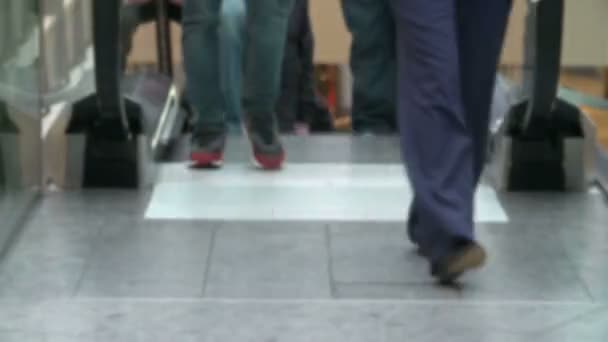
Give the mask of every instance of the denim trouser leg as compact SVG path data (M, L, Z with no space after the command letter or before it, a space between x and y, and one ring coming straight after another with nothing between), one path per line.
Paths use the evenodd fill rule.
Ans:
M221 0L186 0L184 4L183 19L183 49L185 69L187 77L187 96L198 116L198 120L195 130L208 129L223 129L225 125L224 114L224 99L220 86L219 37L219 31Z
M240 121L242 117L242 86L243 64L243 55L245 40L246 6L245 0L224 0L221 8L219 53L220 55L220 71L221 87L225 100L225 113L227 122L230 129L236 132L240 132Z
M293 5L293 0L256 0L247 2L247 47L245 56L244 85L244 91L243 102L245 113L250 116L264 116L271 115L271 120L276 120L274 113L279 92L281 76L281 69L286 39L289 16Z
M396 118L395 110L396 80L395 74L396 70L395 49L395 26L389 3L385 0L342 0L342 4L346 23L353 37L351 52L351 68L354 76L352 117L354 132L361 132L385 133L394 131Z

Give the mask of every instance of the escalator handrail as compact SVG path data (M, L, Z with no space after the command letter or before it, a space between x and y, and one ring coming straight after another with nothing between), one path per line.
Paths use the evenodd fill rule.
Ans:
M550 122L553 107L558 95L559 80L561 65L561 60L564 16L564 0L530 0L528 16L527 15L525 56L526 74L524 81L524 87L525 95L528 100L528 106L522 124L522 130L525 134L534 128L533 122Z
M120 120L124 136L129 138L131 134L121 87L122 82L121 55L122 48L120 43L121 17L122 0L93 0L92 12L95 71L95 83L97 91L97 98L100 115L102 120Z
M156 37L157 55L160 72L170 77L173 75L172 64L170 25L169 20L168 9L169 3L165 0L155 0L156 10Z

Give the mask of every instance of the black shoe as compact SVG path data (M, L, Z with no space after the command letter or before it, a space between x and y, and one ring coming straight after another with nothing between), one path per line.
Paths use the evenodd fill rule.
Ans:
M483 266L487 257L486 253L483 247L474 241L470 241L462 244L458 247L449 255L439 262L432 265L431 270L431 274L442 284L452 284L462 275L466 272Z
M190 167L197 168L218 168L222 166L223 162L223 155L226 142L227 133L225 128L222 129L204 130L199 130L193 134L192 143L192 149L190 157L192 163Z
M246 119L245 128L246 134L252 146L252 150L255 163L259 167L266 170L276 170L281 168L286 158L285 153L280 138L276 118L272 115L248 115Z

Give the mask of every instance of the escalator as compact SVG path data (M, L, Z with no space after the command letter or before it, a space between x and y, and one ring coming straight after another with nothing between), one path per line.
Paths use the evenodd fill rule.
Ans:
M178 141L187 122L188 114L181 104L178 90L173 81L170 68L171 60L166 2L161 0L155 2L157 15L156 21L158 40L159 71L150 71L123 76L121 37L122 0L96 0L93 4L93 25L96 92L74 103L72 110L72 116L67 129L68 141L67 175L68 187L113 187L140 188L154 183L155 163L167 158L172 145Z
M68 187L120 187L135 188L153 184L156 162L171 158L168 152L181 138L188 119L188 113L180 103L178 91L173 83L166 0L155 0L159 72L143 73L122 77L121 19L122 2L118 0L94 1L93 12L97 91L74 104L72 117L67 132L69 138L67 174ZM564 17L564 0L538 1L529 0L526 27L525 72L523 85L508 85L498 82L495 99L495 123L492 127L489 173L498 189L509 191L585 191L595 179L595 161L599 158L595 149L594 127L578 107L558 96Z
M495 102L508 103L505 115L498 115L497 123L493 127L493 136L491 146L492 158L490 173L497 187L502 190L513 191L585 191L594 180L595 136L593 125L577 106L558 96L559 80L561 62L564 16L564 0L529 1L526 22L526 33L523 84L509 87L499 81ZM513 93L517 94L513 102Z

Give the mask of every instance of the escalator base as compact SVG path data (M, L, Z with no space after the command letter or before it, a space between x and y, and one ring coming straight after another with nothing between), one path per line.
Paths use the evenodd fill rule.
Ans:
M156 173L156 167L151 156L149 145L149 138L143 135L139 135L131 141L119 141L97 140L82 134L68 134L68 150L65 183L66 188L74 189L79 188L147 188L154 184Z
M519 139L510 137L500 137L496 144L490 167L490 172L497 189L505 191L560 191L581 192L586 191L593 180L593 175L590 171L593 163L593 150L589 149L588 141L584 138L564 138L556 148L554 142L542 141L523 141Z

